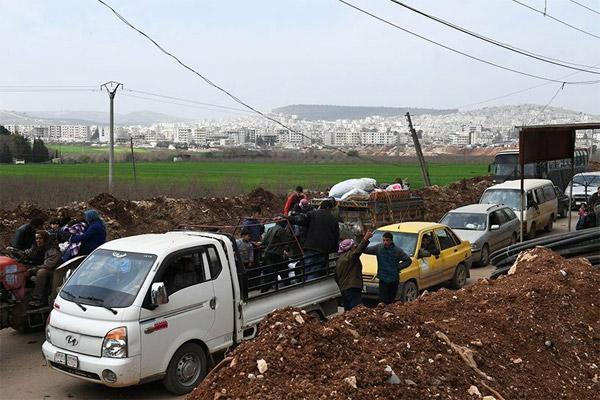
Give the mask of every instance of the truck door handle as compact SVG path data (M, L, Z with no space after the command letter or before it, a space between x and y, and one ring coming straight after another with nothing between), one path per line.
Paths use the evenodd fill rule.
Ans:
M216 306L216 297L214 297L210 299L209 304L210 308L214 310Z

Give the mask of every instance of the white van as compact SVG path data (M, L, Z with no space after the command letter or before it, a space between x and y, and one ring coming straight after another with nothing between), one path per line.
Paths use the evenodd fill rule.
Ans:
M46 330L46 340L42 346L43 354L51 368L77 378L114 387L128 386L160 379L171 393L180 394L192 391L204 377L213 362L213 354L222 352L239 342L253 338L257 332L259 322L274 309L295 306L323 317L337 312L339 290L332 275L332 263L323 264L324 270L319 278L305 279L300 266L291 280L281 276L281 269L270 273L280 277L267 283L266 293L261 292L270 267L251 277L238 262L239 256L234 238L226 234L191 231L180 231L161 234L148 234L118 239L104 244L89 255L68 279L55 300Z
M558 203L552 181L543 179L524 179L524 189L526 193L526 198L522 224L524 234L530 238L534 238L538 230L543 229L549 233L553 228L553 223L558 214ZM480 203L485 204L503 204L512 208L520 220L521 201L520 196L521 180L513 180L492 186L485 191L480 199Z

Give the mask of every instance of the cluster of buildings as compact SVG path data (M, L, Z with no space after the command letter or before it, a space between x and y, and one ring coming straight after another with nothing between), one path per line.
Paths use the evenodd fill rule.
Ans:
M346 147L411 145L412 141L404 116L392 117L373 116L357 120L316 121L302 120L294 116L282 114L275 116L283 125L255 116L226 120L205 120L194 122L157 123L150 125L118 126L115 130L116 143L133 141L138 146L156 146L162 143L190 147L225 147L229 146L294 148L311 145ZM587 115L553 108L550 114L541 115L539 106L525 106L496 107L442 115L416 115L411 118L422 143L428 145L481 146L515 142L517 137L515 126L544 123L588 122L593 118ZM6 125L7 130L32 138L41 138L48 142L93 142L106 143L109 139L109 126L59 125ZM600 131L584 132L578 132L579 145L590 146L600 143Z

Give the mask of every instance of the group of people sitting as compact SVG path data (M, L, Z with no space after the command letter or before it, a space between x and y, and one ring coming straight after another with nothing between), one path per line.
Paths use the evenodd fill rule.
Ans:
M60 264L76 256L87 255L106 241L106 227L98 212L93 209L88 209L78 218L72 218L68 209L62 208L57 211L57 216L48 222L46 229L44 229L45 220L36 216L27 223L17 228L11 246L6 249L22 262L28 266L28 276L34 277L35 284L32 294L32 299L29 304L32 308L44 305L47 300L48 286L54 271Z

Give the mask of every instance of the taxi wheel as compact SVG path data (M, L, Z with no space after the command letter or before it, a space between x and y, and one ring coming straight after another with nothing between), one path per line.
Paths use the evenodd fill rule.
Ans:
M174 354L169 364L163 384L168 391L176 395L181 395L191 392L201 381L206 376L207 370L207 362L206 355L202 347L194 343L185 343Z
M415 300L418 296L418 289L416 284L412 281L408 281L402 284L402 288L400 296L400 300L403 302L407 302Z
M464 264L463 265L462 263L457 266L455 271L454 276L451 282L451 287L454 289L459 289L463 287L466 283L467 279L467 270Z

